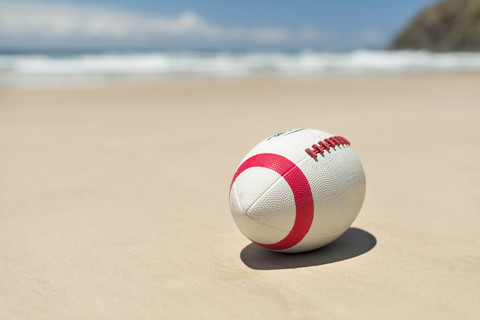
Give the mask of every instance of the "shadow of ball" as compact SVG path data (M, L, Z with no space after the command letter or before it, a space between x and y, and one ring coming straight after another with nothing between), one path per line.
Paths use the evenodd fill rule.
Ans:
M353 258L369 251L374 248L377 242L376 238L368 232L357 228L349 228L346 232L333 242L321 248L308 252L294 254L288 253L274 252L263 248L253 243L246 246L240 253L240 257L244 264L252 269L263 270L288 269L323 265Z

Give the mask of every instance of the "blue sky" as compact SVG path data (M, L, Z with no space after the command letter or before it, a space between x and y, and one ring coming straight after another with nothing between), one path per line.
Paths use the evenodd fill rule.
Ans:
M313 48L333 50L342 50L356 48L386 48L394 37L420 10L437 1L433 0L408 0L396 1L374 0L317 0L219 1L205 0L199 1L105 0L47 1L24 0L10 1L0 0L0 49L8 47L31 48L129 47L188 48Z

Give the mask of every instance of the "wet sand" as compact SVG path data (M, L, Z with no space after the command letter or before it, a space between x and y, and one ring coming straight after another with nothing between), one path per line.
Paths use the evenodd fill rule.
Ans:
M294 318L359 319L480 319L480 186L480 74L456 74L310 80L282 80L274 79L183 82L126 86L50 89L0 89L0 318L9 319L208 319L243 318L290 319ZM300 255L282 255L257 248L237 230L228 208L229 183L241 158L259 141L279 131L301 127L315 128L348 138L363 163L367 179L367 196L359 216L344 236L325 248Z

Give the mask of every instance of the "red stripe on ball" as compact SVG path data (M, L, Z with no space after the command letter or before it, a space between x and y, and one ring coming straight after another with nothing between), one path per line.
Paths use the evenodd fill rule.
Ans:
M314 211L314 204L311 189L307 179L299 167L294 163L281 155L268 153L263 153L252 156L242 163L233 177L230 189L238 176L247 169L253 167L261 167L273 170L282 176L286 181L292 190L294 197L296 209L296 215L293 227L285 238L276 243L270 244L265 244L256 242L250 239L253 242L263 247L273 250L282 250L290 248L299 243L305 236L308 232L313 221Z

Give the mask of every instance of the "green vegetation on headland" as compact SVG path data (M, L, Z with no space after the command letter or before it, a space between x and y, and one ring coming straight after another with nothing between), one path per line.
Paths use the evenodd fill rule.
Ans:
M401 32L392 45L392 49L424 49L432 51L480 51L480 0L445 0L428 8L419 14L407 28Z

